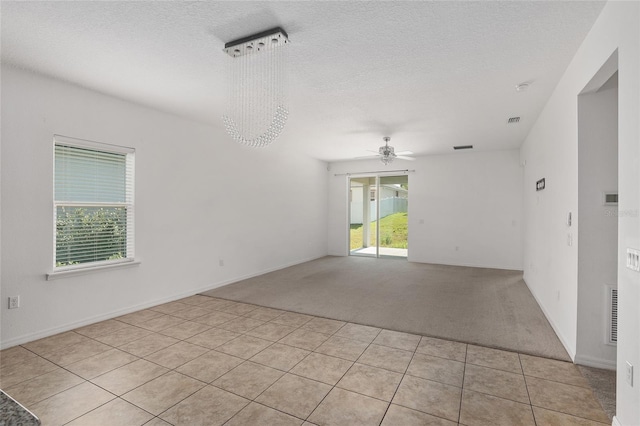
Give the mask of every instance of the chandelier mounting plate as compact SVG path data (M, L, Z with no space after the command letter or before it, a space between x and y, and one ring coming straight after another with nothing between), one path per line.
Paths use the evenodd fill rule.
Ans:
M224 52L233 57L239 57L264 50L286 45L289 41L287 32L279 27L278 27L225 43Z

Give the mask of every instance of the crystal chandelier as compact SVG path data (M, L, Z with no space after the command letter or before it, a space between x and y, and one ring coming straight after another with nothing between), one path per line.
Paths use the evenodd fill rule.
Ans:
M226 43L224 50L228 55L227 74L229 76L227 110L223 117L225 128L229 135L238 142L253 147L265 147L277 139L286 124L288 113L285 100L286 78L286 55L288 49L282 48L289 42L287 33L281 27Z
M394 147L388 145L389 140L390 142L390 137L384 137L385 145L379 148L379 153L381 161L385 166L393 162L394 158L396 158L396 155L394 151Z

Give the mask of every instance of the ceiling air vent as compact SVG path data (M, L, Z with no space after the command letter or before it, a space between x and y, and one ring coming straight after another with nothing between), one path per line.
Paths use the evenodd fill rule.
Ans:
M510 124L514 124L519 122L520 121L520 117L512 117L508 119L507 123Z
M472 149L473 147L473 145L460 145L458 146L454 146L453 149L456 150Z

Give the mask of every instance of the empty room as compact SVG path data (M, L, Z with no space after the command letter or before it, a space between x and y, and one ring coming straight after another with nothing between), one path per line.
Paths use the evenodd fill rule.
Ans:
M534 425L640 426L640 1L369 1L0 1L0 282L0 425L348 425Z

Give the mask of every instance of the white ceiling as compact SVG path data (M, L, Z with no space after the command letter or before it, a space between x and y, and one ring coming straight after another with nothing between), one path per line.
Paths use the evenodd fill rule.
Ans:
M451 152L453 145L472 144L479 151L519 147L562 74L603 7L603 2L518 1L498 2L328 2L324 1L272 2L219 1L185 2L115 2L103 1L15 2L1 1L2 60L111 95L222 127L221 120L226 94L223 43L279 25L289 33L290 117L283 134L274 144L301 151L321 160L336 161L366 155L369 149L376 150L385 135L390 135L397 151L410 150L417 155ZM530 90L516 93L515 84L531 80ZM521 116L520 124L506 125L508 117Z

